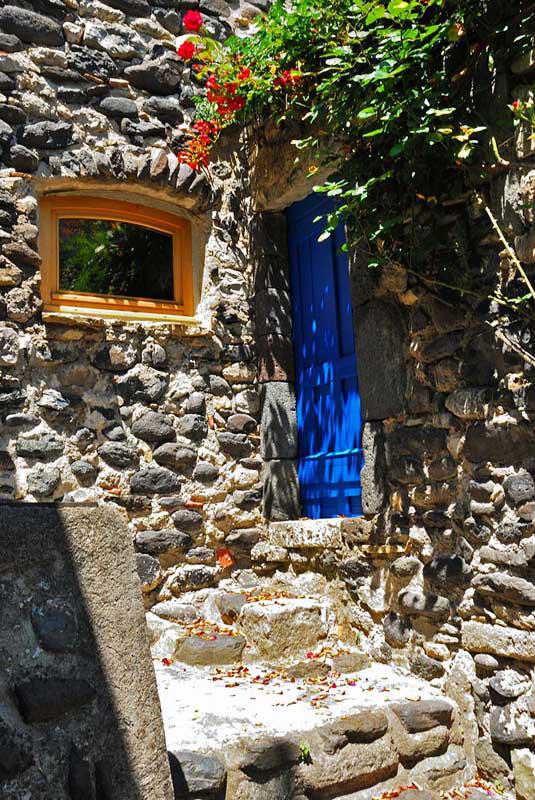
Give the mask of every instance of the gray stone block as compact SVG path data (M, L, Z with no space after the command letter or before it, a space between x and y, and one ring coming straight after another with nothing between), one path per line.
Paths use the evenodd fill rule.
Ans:
M452 721L453 709L453 705L448 701L441 699L409 701L392 704L391 708L408 732L412 733L426 731L439 726L443 726L450 727Z
M391 646L397 648L404 648L408 643L411 635L412 625L408 619L400 617L394 612L390 612L383 620L383 628L386 642Z
M270 335L257 337L258 367L258 379L260 384L272 381L293 382L295 378L295 372L293 342L290 336Z
M118 468L126 468L134 466L138 462L139 458L136 449L120 442L115 442L111 441L101 445L98 449L98 454L106 463Z
M271 288L257 292L255 299L256 336L272 334L287 335L291 333L292 329L292 321L290 295L289 291Z
M268 520L279 521L291 519L298 519L301 515L299 486L297 470L297 462L293 460L274 460L265 462L262 473L264 490L263 495L263 513Z
M147 60L140 64L125 68L125 74L131 85L138 89L142 89L154 95L162 95L164 96L176 94L181 82L181 73L178 67L174 62L163 59L158 60Z
M135 547L141 552L154 556L158 556L164 553L173 553L182 554L188 550L191 546L192 542L191 536L187 533L167 528L160 530L147 530L138 532L135 539Z
M49 602L31 610L31 622L40 644L44 649L53 652L75 652L79 645L78 623L72 610L67 603Z
M172 800L172 791L159 704L142 602L126 515L115 507L72 507L42 504L4 506L0 515L0 561L4 568L0 582L9 587L17 581L18 592L2 592L2 625L0 631L0 685L13 687L12 697L26 726L15 722L18 717L9 715L4 725L0 720L0 783L6 774L10 780L8 796L64 797L66 778L71 789L77 784L70 760L73 740L82 744L77 759L86 776L98 773L105 761L110 795L117 800L129 800L139 797L140 787L150 787L150 795L156 800ZM30 762L46 766L37 776ZM54 656L50 653L68 653L68 656ZM54 736L46 734L51 725Z
M499 465L517 463L532 454L534 443L533 433L528 426L516 425L505 425L487 424L478 422L469 426L466 435L464 447L464 455L467 460L473 463L491 461Z
M0 768L0 780L9 779L26 770L33 763L32 744L31 737L16 728L13 724L8 724L5 720L0 720L0 751L1 755Z
M290 287L287 240L287 226L285 214L267 212L254 215L251 226L251 240L254 245L252 249L255 259L255 276L254 285L257 292L274 288L289 291Z
M172 417L155 411L148 411L135 421L132 426L132 430L133 434L144 441L154 444L159 444L175 440L175 434L172 423L173 421Z
M14 4L5 6L0 13L0 25L4 33L11 34L25 42L50 46L63 46L64 38L60 24L48 17L20 7Z
M219 760L213 757L190 751L177 751L169 753L169 758L174 791L176 799L188 798L199 793L204 797L218 796L224 788L226 776L226 769Z
M372 300L356 310L354 315L358 376L361 399L362 418L367 421L380 420L402 413L406 408L408 370L406 360L406 328L399 309L392 304L379 300Z
M168 494L179 490L181 484L177 476L166 468L157 466L150 466L141 469L133 475L130 481L131 492L134 494Z
M206 639L193 635L178 642L174 654L175 660L190 665L209 665L232 664L240 661L246 641L242 635L215 634L214 638Z
M136 553L136 564L139 578L142 586L142 590L146 592L153 590L162 580L159 561L150 555L143 553Z
M438 556L424 566L423 573L424 577L431 582L438 585L463 584L469 581L471 576L471 570L462 557L458 555L445 555Z
M173 514L172 519L177 529L183 532L191 532L195 533L201 530L203 522L203 517L199 512L188 509L180 509Z
M354 249L349 254L349 273L352 307L356 309L373 298L378 280L378 270L373 270L368 267L366 255L359 249ZM353 313L359 314L358 310Z
M154 451L153 455L154 459L158 464L183 471L191 470L195 463L197 455L196 451L192 448L188 447L172 442L168 442L163 444Z
M362 437L362 445L364 453L364 466L361 471L362 505L364 514L378 514L385 503L385 462L384 439L381 423L364 423Z
M251 454L253 449L251 443L246 434L235 434L225 431L217 434L217 439L219 443L221 450L226 454L233 458L238 459L245 458Z
M39 723L59 720L70 712L83 706L90 702L95 695L95 691L91 685L83 679L41 678L33 678L15 686L15 695L20 713L26 723Z
M280 382L269 382L262 387L262 412L260 432L261 436L261 454L264 459L293 459L297 457L297 423L295 390L292 384Z

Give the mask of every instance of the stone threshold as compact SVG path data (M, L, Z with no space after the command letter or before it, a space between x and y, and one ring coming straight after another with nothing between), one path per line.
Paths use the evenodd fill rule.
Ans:
M350 542L351 547L358 546L359 553L369 557L396 558L405 553L405 549L403 545L375 544L370 543L375 524L363 517L351 518L341 518L319 519L315 520L305 519L277 522L271 522L268 527L267 540L272 545L289 549L305 550L316 548L336 550L346 548Z

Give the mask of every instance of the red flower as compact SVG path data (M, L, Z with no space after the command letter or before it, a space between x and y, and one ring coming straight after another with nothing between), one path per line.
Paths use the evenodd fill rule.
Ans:
M274 81L274 85L283 87L289 85L293 85L297 83L301 77L301 73L295 70L284 70Z
M275 81L277 85L285 86L287 84L291 82L291 72L288 70L284 70L281 74Z
M512 103L512 109L516 111L520 106L520 104L519 100L514 100Z
M237 96L228 101L229 109L232 111L238 111L244 108L245 104L245 98L241 96Z
M203 18L199 11L193 10L188 10L184 16L183 21L183 27L187 30L191 32L197 32L201 27L203 23Z
M196 52L196 47L194 43L186 39L180 46L177 51L179 56L184 60L188 60L192 59Z
M250 76L250 69L246 67L244 67L239 71L238 75L238 79L241 81L247 80Z

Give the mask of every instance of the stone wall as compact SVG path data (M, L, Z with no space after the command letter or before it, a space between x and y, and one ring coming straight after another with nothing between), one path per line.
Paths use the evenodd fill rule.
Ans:
M413 673L444 688L463 708L466 753L483 775L506 784L515 776L518 797L530 797L535 773L534 735L535 593L535 427L533 327L532 318L508 319L498 305L477 297L467 299L417 278L396 264L371 273L354 253L350 265L359 381L364 420L363 445L367 459L362 478L365 516L361 520L330 522L276 522L269 529L270 558L295 570L322 572L339 591L361 644L374 659L408 667ZM480 276L511 275L511 262L483 207L488 203L530 274L535 260L532 213L534 168L528 130L518 129L508 168L482 192L482 199L466 211L454 206L443 213L453 242L460 229L466 231ZM509 96L528 95L526 84L532 80L534 64L527 58L514 66Z
M260 487L257 427L259 402L248 296L252 293L252 269L248 257L247 183L241 158L221 156L208 179L179 163L176 155L193 112L192 96L202 90L175 52L182 33L182 15L191 3L114 0L110 3L45 0L38 2L2 3L0 10L0 133L2 153L0 176L0 383L0 497L9 500L115 502L127 510L139 553L140 571L148 593L167 578L166 591L213 584L222 575L215 552L231 544L242 561L258 537ZM39 290L39 198L48 193L71 191L144 203L187 216L192 224L194 242L196 323L182 325L110 321L42 312ZM233 27L245 31L259 10L258 4L229 5L221 0L200 4L207 28L217 38L225 38Z

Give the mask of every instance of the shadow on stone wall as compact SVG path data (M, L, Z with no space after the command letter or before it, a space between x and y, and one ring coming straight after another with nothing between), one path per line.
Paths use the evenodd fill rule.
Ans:
M162 799L172 797L159 705L135 567L124 518L116 508L75 507L34 504L1 505L0 511L0 789L1 798L37 797L48 800L143 800L148 796Z

